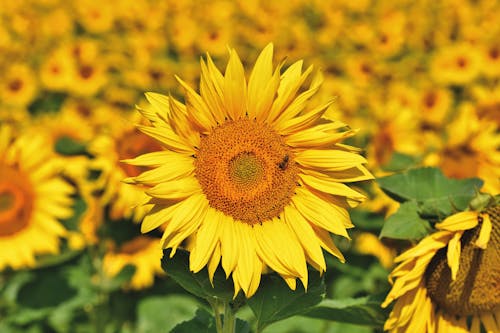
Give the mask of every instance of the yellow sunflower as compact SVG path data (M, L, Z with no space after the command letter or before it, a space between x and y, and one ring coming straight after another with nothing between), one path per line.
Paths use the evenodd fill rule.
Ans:
M151 286L154 282L154 276L163 273L161 266L162 251L158 245L158 239L153 237L139 236L128 241L111 251L105 254L103 261L103 267L104 271L108 276L112 277L116 275L127 265L134 265L135 271L127 287L133 289L142 289Z
M397 301L383 329L392 332L437 332L441 333L452 332L466 332L481 333L481 324L487 332L500 332L500 289L498 285L500 278L500 254L499 250L500 230L500 207L496 204L481 212L468 211L455 214L435 225L438 231L420 241L418 245L400 255L395 261L399 264L388 277L393 286L382 306L386 308L391 302Z
M438 165L448 177L457 178L463 178L478 177L484 180L484 184L482 189L486 192L496 194L500 193L500 154L500 135L498 131L498 126L495 122L488 119L479 119L475 110L475 106L469 103L463 103L459 108L459 114L446 128L448 139L443 146L435 153L428 156L424 163L428 165Z
M121 160L129 159L138 155L159 150L161 146L153 139L136 129L134 124L139 122L139 115L135 114L130 116L124 114L120 116L108 115L111 122L106 130L109 134L97 136L89 145L89 151L96 157L90 164L90 169L100 171L100 175L94 183L97 188L103 190L102 203L110 205L110 217L114 220L124 218L131 218L137 222L143 218L148 208L140 205L148 199L141 186L131 185L121 181L127 177L133 177L148 169L137 166L121 163Z
M356 148L340 143L343 139L356 133L341 122L325 120L322 116L332 102L310 108L307 103L320 87L322 76L319 72L313 77L307 89L299 90L312 71L312 66L302 72L303 61L295 62L281 74L282 63L273 71L273 47L270 43L262 51L247 81L242 63L234 50L230 50L229 61L224 75L218 70L209 56L201 62L200 95L178 78L186 93L186 105L170 97L152 93L145 94L151 105L140 112L151 121L152 126L139 126L140 130L157 140L167 150L150 153L125 161L131 165L156 167L129 180L150 187L146 192L151 198L152 209L143 220L141 231L148 232L166 223L161 247L172 248L171 257L186 238L194 237L190 258L190 269L196 273L206 265L211 279L220 261L227 276L232 275L236 294L242 289L248 298L254 294L259 284L262 271L266 266L280 274L293 290L296 286L296 277L307 287L307 263L322 272L326 269L322 248L344 261L343 256L333 242L330 232L349 238L346 229L353 227L346 209L364 201L364 196L342 183L372 179L371 173L362 165L365 161Z
M59 239L67 234L66 230L57 220L72 217L72 187L57 175L62 164L52 155L49 146L41 135L28 135L20 136L15 139L10 128L2 126L0 131L0 271L9 266L15 269L26 267L33 267L36 262L35 256L39 254L54 254L59 252Z

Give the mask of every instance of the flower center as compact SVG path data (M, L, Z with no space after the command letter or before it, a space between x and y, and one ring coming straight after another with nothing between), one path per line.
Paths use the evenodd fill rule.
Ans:
M195 174L211 206L238 220L251 224L260 223L278 216L290 201L297 183L298 167L294 161L292 151L284 142L283 138L268 126L253 120L244 119L233 121L228 121L212 130L209 135L202 137L195 162Z
M247 188L257 184L261 181L264 175L264 168L263 161L259 160L253 153L244 152L236 156L232 159L229 164L229 176L231 180L235 185L237 187L241 189Z
M154 140L136 129L124 133L117 143L117 151L119 160L135 158L137 156L147 153L162 150L162 147ZM149 169L145 167L136 166L124 163L120 163L120 165L128 177L134 177Z
M0 164L0 237L13 235L26 227L29 223L34 202L34 196L30 184L26 182L26 177L16 170Z
M144 236L138 236L122 245L119 252L124 254L131 255L135 254L147 248L148 245L151 244L152 238Z
M451 273L447 264L446 253L448 249L444 248L437 252L427 268L426 273L426 287L432 300L448 313L461 316L475 315L485 311L493 311L500 303L500 206L494 206L485 211L490 217L492 224L492 229L490 239L487 247L484 251L474 245L481 228L481 222L473 229L465 231L461 239L461 252L457 276L455 282L451 278Z

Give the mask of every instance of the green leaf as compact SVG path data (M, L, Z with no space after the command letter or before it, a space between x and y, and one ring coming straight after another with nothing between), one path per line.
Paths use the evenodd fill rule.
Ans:
M37 258L36 267L37 269L43 268L47 268L53 266L58 266L73 259L78 256L82 252L80 250L76 250L64 249L60 254L52 255L54 254L41 255Z
M416 201L409 201L400 205L399 209L393 215L389 216L384 225L380 234L380 237L384 237L396 239L417 240L426 236L432 229L428 221L421 218L417 212L418 207Z
M77 290L68 284L68 281L60 271L53 268L49 268L39 272L36 278L24 285L22 287L19 291L18 298L18 303L26 308L38 309L57 306L59 304L73 297L77 294Z
M143 333L169 332L174 326L193 317L199 304L194 298L186 295L170 295L168 296L154 296L146 298L140 301L137 310L137 316L138 318L136 331Z
M214 285L212 286L209 279L208 272L206 268L197 273L191 272L189 268L189 252L179 249L174 256L170 258L171 249L166 249L163 254L162 263L162 267L167 274L186 290L195 295L202 298L209 299L216 297L229 302L233 300L234 286L231 279L226 279L224 272L219 267L215 272L213 280Z
M174 327L169 333L190 333L194 332L201 333L217 333L216 328L215 319L207 310L203 309L198 309L196 312L195 317L188 321L183 322Z
M318 305L304 315L306 317L322 319L359 325L364 325L382 328L388 316L388 309L382 309L380 305L385 294L381 294L374 296L370 296L359 298L337 299L325 299Z
M217 333L216 328L215 320L214 316L205 309L201 308L196 311L195 317L188 321L181 323L174 327L175 328L169 332L171 333L194 333L192 332L201 333ZM237 317L235 327L235 332L240 333L250 333L250 328L249 324L245 321L238 318Z
M352 223L356 226L357 229L370 230L380 230L384 223L384 219L381 215L359 209L354 209L350 211Z
M98 288L109 292L117 290L123 287L126 283L130 281L136 270L135 266L131 264L126 264L122 269L117 275L109 279L105 279L99 284Z
M377 181L381 188L390 196L400 202L405 202L411 200L415 200L419 206L419 213L423 216L443 218L457 211L466 209L470 201L481 187L483 183L481 179L475 178L465 179L459 180L446 178L440 169L427 167L425 168L412 169L402 173L380 178Z
M57 153L64 155L82 155L87 153L85 145L69 137L65 136L63 136L56 141L55 146L54 148Z
M397 152L394 152L391 157L390 161L385 165L382 168L386 171L391 171L393 172L405 170L413 166L417 163L418 163L419 159L414 156L401 153Z
M322 300L325 295L325 287L323 279L318 272L309 271L309 283L307 293L299 282L295 291L291 290L281 277L275 274L264 275L262 279L258 290L254 296L248 300L248 304L254 313L257 319L258 330L261 330L268 325L272 323L295 315L302 314L308 311Z
M272 324L266 328L265 332L276 333L309 333L313 332L330 333L373 333L374 329L367 326L362 326L343 323L323 320L322 319L308 318L301 316L295 316Z

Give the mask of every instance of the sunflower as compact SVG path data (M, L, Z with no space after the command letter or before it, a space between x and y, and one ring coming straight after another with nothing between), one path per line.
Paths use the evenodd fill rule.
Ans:
M418 244L395 259L399 264L388 277L393 286L382 306L386 307L396 299L395 305L383 329L393 332L480 332L481 324L487 332L500 332L500 289L497 284L500 279L500 255L499 251L500 229L500 207L495 204L480 212L468 211L457 213L436 224L437 231L421 240Z
M101 173L95 183L96 189L103 189L102 204L110 204L110 217L114 220L128 218L138 221L143 218L147 210L147 206L142 206L138 204L144 202L148 199L141 186L131 185L121 181L122 179L136 176L147 169L137 166L121 163L121 161L142 154L156 151L162 148L157 142L135 128L134 124L140 122L139 115L135 114L129 116L124 114L120 116L108 114L110 121L109 127L105 129L109 134L97 136L89 145L89 151L96 157L90 164L90 169Z
M6 73L2 75L2 82L0 85L0 97L6 105L23 107L30 104L36 96L37 90L38 88L35 74L30 67L24 64L18 63L12 65L7 69Z
M34 255L43 254L55 254L59 252L59 238L68 235L66 230L57 220L71 217L73 213L71 195L74 189L57 175L61 166L58 160L52 155L48 145L42 136L24 135L13 139L12 129L3 125L0 129L0 249L0 271L9 266L15 269L35 266L36 260Z
M362 164L366 162L356 148L340 143L343 139L356 134L343 123L320 118L332 102L315 107L306 107L309 98L317 92L323 79L320 71L313 77L308 88L297 93L311 72L312 66L302 72L302 61L295 62L281 74L282 63L273 71L272 65L273 47L270 43L261 52L247 82L240 59L234 50L230 50L229 61L224 75L218 70L209 56L201 62L200 95L178 78L185 90L187 105L183 104L173 98L153 93L146 94L151 106L139 111L151 121L152 126L139 126L140 130L158 141L167 150L150 153L125 161L134 166L156 167L128 180L149 187L146 192L151 198L149 203L155 205L142 222L141 230L146 233L166 223L161 243L163 248L172 248L171 257L186 238L194 237L190 258L190 270L197 272L207 265L210 279L220 262L227 276L232 275L236 294L242 289L248 298L254 294L260 282L261 273L266 266L280 274L293 290L296 286L296 277L307 287L307 263L323 273L326 269L322 248L344 261L343 256L333 242L330 233L336 234L349 238L346 229L353 227L346 209L364 201L364 196L342 183L372 179L371 175Z
M448 139L442 147L434 154L429 155L424 164L439 166L448 177L457 178L464 178L477 177L481 178L485 181L482 189L486 192L496 194L500 193L500 170L498 166L500 162L500 135L498 132L498 126L495 122L488 119L480 119L476 113L475 106L469 103L463 103L459 108L459 114L446 128Z
M153 237L147 237L140 235L126 242L120 246L105 254L103 261L103 267L105 274L111 277L116 275L127 265L134 265L135 271L127 287L136 290L148 287L153 284L155 275L162 274L161 264L162 252L158 245L158 239Z

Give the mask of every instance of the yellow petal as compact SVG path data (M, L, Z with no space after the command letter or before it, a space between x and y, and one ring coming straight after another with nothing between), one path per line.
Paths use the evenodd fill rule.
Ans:
M230 57L226 69L224 79L224 90L225 104L228 114L232 120L236 120L244 117L247 111L246 109L247 103L247 91L245 75L243 66L236 52L231 49L230 52Z
M167 147L171 150L179 153L191 155L195 153L194 147L187 145L185 141L175 133L172 130L172 129L166 126L151 127L138 125L137 128L144 133L160 142L162 144Z
M281 275L294 276L304 278L307 274L307 269L306 262L303 250L298 240L285 222L276 218L263 222L262 225L257 224L252 227L255 234L256 245L257 253L264 263Z
M220 124L224 122L226 114L223 100L221 96L223 96L222 89L218 84L218 80L215 80L212 75L205 62L201 59L200 93L202 97L206 102L207 107L209 108L215 120ZM220 77L222 78L222 74Z
M321 172L309 169L304 169L306 168L300 169L303 173L318 177L327 177L335 181L344 183L347 182L356 182L365 180L374 179L374 177L363 165L358 165L355 167L344 170L327 172Z
M460 212L450 216L441 222L436 224L435 227L438 229L452 231L462 230L466 230L474 228L478 223L478 213L473 211L467 211L463 212Z
M317 177L309 175L303 174L299 174L299 176L305 183L313 188L322 192L345 197L360 202L365 201L366 197L347 186L347 185L334 181L327 177Z
M309 262L318 270L322 272L326 270L326 265L322 250L315 233L310 225L298 211L294 207L287 205L284 209L284 218L285 222L296 235L304 250Z
M338 207L327 202L312 193L309 190L299 187L295 190L297 194L292 197L292 202L296 208L310 223L336 234L349 238L344 223L345 220L349 220L349 217L345 209Z
M220 220L220 215L213 209L209 207L205 218L201 224L196 234L196 239L194 248L190 251L190 270L196 273L202 269L207 264L213 253L216 245L219 239L219 235L221 231Z
M139 166L147 166L154 167L160 166L164 164L167 164L179 157L179 154L174 152L168 151L158 151L144 154L132 159L127 159L120 161L129 164Z
M213 277L216 270L220 262L221 257L220 242L216 242L213 253L209 261L208 266L208 272L210 281L213 287Z
M155 169L146 171L139 175L135 177L130 177L123 180L125 182L140 183L138 184L150 185L152 186L160 183L173 181L181 179L186 178L194 173L194 167L193 158L183 155L178 155L176 159L170 163L161 166Z
M177 179L167 182L160 183L145 192L152 197L163 199L174 200L183 199L188 197L196 193L201 193L201 189L198 180L193 176Z
M201 222L200 216L205 215L208 207L208 202L203 194L194 194L181 202L176 208L167 222L161 242L163 249L165 246L184 226L188 224L198 226Z
M450 268L451 272L452 280L455 280L458 272L459 266L460 257L461 249L461 244L460 240L463 232L456 232L453 237L448 244L447 255L447 263Z
M278 87L276 99L274 101L270 111L267 116L266 121L268 123L273 123L278 117L286 106L288 106L295 96L298 90L312 71L313 67L309 67L302 73L303 60L299 60L286 69L281 77L281 81Z
M302 112L310 98L315 94L316 94L319 88L323 81L323 76L321 72L322 71L318 71L313 78L309 89L303 92L299 95L283 110L275 121L277 123L284 122L291 119L295 117Z
M268 103L262 103L263 97L267 95L267 89L269 89L269 83L273 75L272 67L273 49L273 44L269 43L262 51L258 57L249 78L248 89L248 111L250 119L257 118L257 115L262 113L262 105ZM272 99L274 96L274 92L271 97ZM277 90L277 84L275 88Z
M162 224L170 220L173 213L179 206L183 202L180 202L173 205L168 206L164 205L154 205L150 211L144 218L141 225L141 232L146 233L157 228Z
M340 251L335 245L328 231L324 230L325 229L318 228L313 225L311 225L312 229L313 229L322 248L323 248L331 254L336 257L343 263L345 262L345 259Z
M274 124L274 128L279 134L284 136L301 131L314 125L318 121L328 108L335 100L331 100L313 109L308 111L297 117L279 122Z
M254 274L255 274L255 270L259 270L259 267L255 267L255 261L254 257L257 256L254 245L255 241L253 238L253 233L251 228L248 224L240 222L236 222L234 230L236 231L235 238L239 246L239 256L238 261L233 273L233 279L236 278L245 294L248 297Z
M480 218L482 218L482 223L479 235L475 243L476 246L484 250L487 246L490 239L490 237L492 229L492 224L490 218L488 214L480 214Z
M199 130L204 133L209 133L211 129L217 125L217 123L213 117L206 104L202 97L195 92L189 85L177 76L176 77L177 81L181 84L185 91L187 103L186 108L187 106L188 115L193 122L197 125Z
M344 170L355 167L366 162L365 158L360 155L340 150L324 150L310 149L296 153L295 161L303 166L315 169L320 169L323 171L337 171Z
M239 251L240 247L238 243L238 239L236 235L235 225L241 222L234 221L231 217L227 216L220 212L221 223L221 227L222 227L220 235L221 250L222 260L222 266L226 274L226 279L236 267L240 254Z

